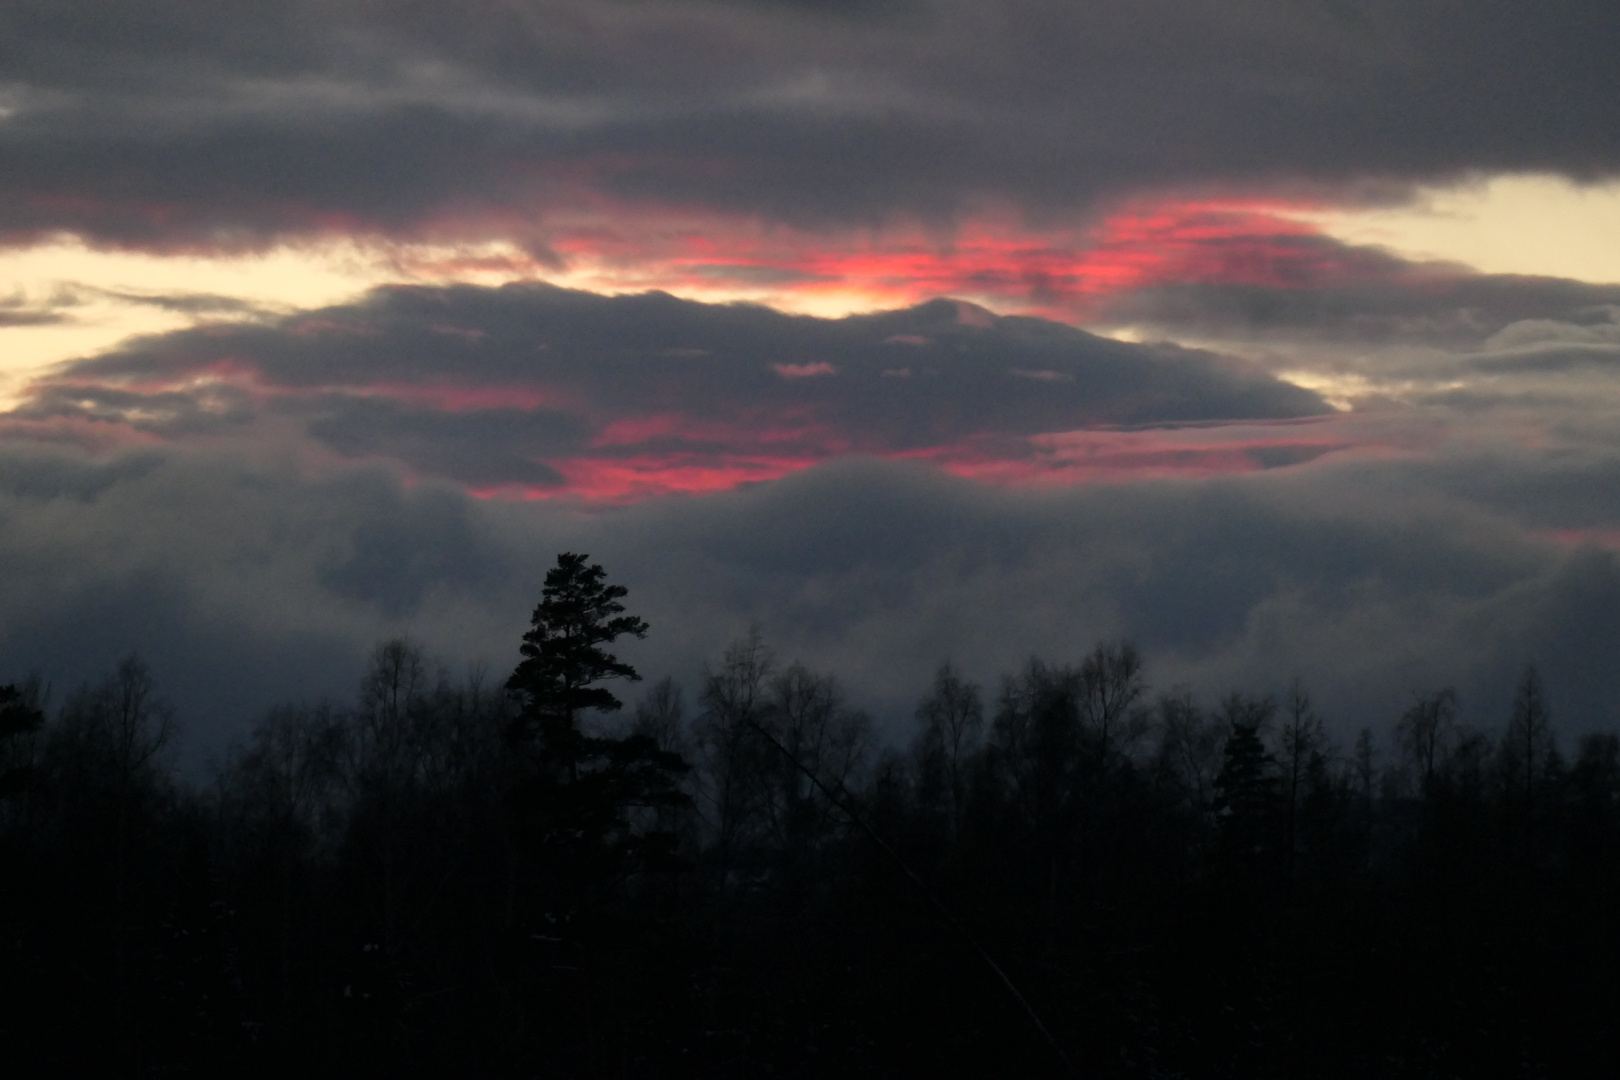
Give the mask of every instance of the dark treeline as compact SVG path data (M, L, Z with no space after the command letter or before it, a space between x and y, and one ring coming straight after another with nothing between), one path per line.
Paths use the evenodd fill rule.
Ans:
M273 708L204 786L180 785L167 769L172 718L139 659L55 703L37 680L0 689L0 1038L8 1075L793 1077L855 1075L1415 1077L1608 1075L1620 1002L1620 739L1596 733L1561 753L1535 671L1526 669L1494 732L1464 728L1451 691L1421 695L1385 729L1336 745L1301 687L1278 699L1234 692L1210 707L1181 692L1154 693L1131 646L1105 642L1072 663L1035 659L988 691L945 663L920 699L909 746L880 748L833 676L777 659L756 632L717 657L690 698L667 679L617 709L634 671L615 657L614 640L648 630L585 556L561 556L510 677L453 679L407 641L380 645L351 704Z

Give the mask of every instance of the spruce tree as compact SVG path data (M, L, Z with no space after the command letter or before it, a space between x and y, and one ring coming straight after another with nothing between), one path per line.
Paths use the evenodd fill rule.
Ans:
M537 846L554 873L561 871L589 890L589 878L603 883L618 880L631 864L667 855L674 838L641 827L652 811L688 802L677 781L690 768L680 756L663 750L644 733L618 738L587 732L581 724L587 713L616 712L623 704L605 683L640 680L635 668L619 659L607 648L622 636L645 637L649 624L624 611L625 586L607 584L605 570L584 554L562 553L549 573L520 650L524 657L505 684L517 707L507 736L517 764L514 791L519 831Z

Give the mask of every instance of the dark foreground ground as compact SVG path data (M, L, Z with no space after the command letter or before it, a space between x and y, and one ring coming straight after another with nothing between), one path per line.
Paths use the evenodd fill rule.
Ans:
M1499 734L1461 731L1443 692L1349 749L1331 745L1302 694L1281 702L1233 695L1209 711L1182 697L1152 697L1128 648L1103 646L1074 668L1031 663L990 700L947 667L920 704L914 744L878 753L830 677L774 663L756 639L728 652L688 708L673 685L654 686L616 728L591 729L532 694L448 683L408 644L382 646L354 704L276 709L207 785L181 785L165 772L166 713L138 661L52 707L35 685L0 694L0 1056L5 1076L782 1077L861 1076L1426 1077L1613 1076L1620 1001L1620 740L1599 734L1560 754L1530 672Z

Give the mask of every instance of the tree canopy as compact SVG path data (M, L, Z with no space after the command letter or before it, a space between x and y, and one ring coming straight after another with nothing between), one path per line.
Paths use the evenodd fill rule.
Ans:
M531 616L531 628L524 634L520 651L524 657L507 681L507 689L521 702L521 724L543 724L550 719L575 728L582 710L617 711L623 704L603 683L615 680L638 681L639 673L604 648L623 636L644 637L650 627L639 617L627 614L620 600L628 594L625 586L606 584L606 572L600 564L589 564L587 554L562 553L546 576L541 600Z

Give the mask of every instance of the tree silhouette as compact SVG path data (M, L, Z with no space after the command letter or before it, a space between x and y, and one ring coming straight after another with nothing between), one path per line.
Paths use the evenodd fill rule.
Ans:
M1620 1004L1620 734L1588 732L1565 767L1550 724L1550 689L1526 669L1502 729L1487 736L1460 724L1450 691L1413 698L1342 752L1298 685L1276 699L1235 691L1209 709L1184 688L1152 697L1133 649L1104 642L1071 665L1030 660L990 703L952 664L940 668L918 705L913 753L881 748L833 674L774 659L756 630L715 659L687 708L673 679L655 684L622 728L607 720L636 670L613 647L648 630L598 565L566 553L551 573L506 687L449 683L442 665L405 640L382 643L346 702L279 706L265 715L206 788L170 773L169 714L144 664L133 658L46 711L38 680L0 688L0 1047L25 1075L462 1076L1040 1075L1065 1057L1107 1076L1438 1076L1587 1074L1616 1047L1610 1017Z
M937 669L930 693L918 703L914 714L920 728L914 752L919 770L921 796L927 804L942 804L948 816L950 837L954 840L960 835L967 803L969 759L981 742L984 723L982 694L978 684L965 680L952 662L946 661Z
M1276 706L1270 698L1252 698L1232 693L1222 701L1222 714L1230 732L1225 745L1223 767L1214 784L1216 795L1214 805L1226 853L1239 865L1253 865L1269 861L1274 852L1273 824L1278 798L1275 758L1266 749L1259 732L1270 723Z
M1455 719L1458 703L1456 691L1448 687L1431 694L1417 697L1396 725L1396 735L1405 756L1417 771L1421 795L1432 798L1435 785L1447 763L1446 758L1456 731Z
M1077 704L1088 756L1094 759L1096 770L1107 771L1118 753L1137 739L1146 728L1147 720L1138 712L1138 704L1146 693L1142 657L1130 642L1099 643L1080 665L1076 688Z
M519 699L521 707L517 723L520 735L534 731L541 739L561 741L567 731L578 731L578 715L585 710L617 711L623 703L602 683L613 680L639 681L637 671L602 648L622 636L645 637L649 626L639 617L625 614L620 600L628 593L624 586L605 584L605 570L598 564L587 564L588 554L561 553L556 567L547 573L540 603L534 611L520 650L524 658L508 680L506 689Z
M729 646L718 669L706 671L701 698L703 710L697 725L698 751L702 766L699 788L717 882L722 895L742 863L750 862L766 830L769 772L775 765L774 750L757 737L757 729L769 712L768 688L775 671L775 659L756 626L746 637Z
M1282 800L1284 805L1284 856L1291 874L1299 852L1300 844L1299 816L1302 802L1313 785L1313 779L1325 770L1323 751L1326 744L1325 728L1302 685L1296 680L1291 686L1284 703L1283 718L1276 742Z
M16 793L25 786L33 771L31 757L24 749L25 740L43 726L44 716L37 703L37 687L28 684L21 688L13 684L0 686L0 799Z
M595 872L613 877L623 856L667 851L673 837L638 834L631 820L631 810L684 804L687 800L675 780L689 768L679 755L660 748L648 734L634 733L621 739L589 734L581 726L582 713L617 711L623 704L603 683L640 680L637 671L604 648L623 636L644 637L649 627L642 618L624 613L625 586L607 584L605 570L584 554L562 553L547 578L520 651L524 657L505 684L519 708L509 730L509 742L520 758L516 792L521 826L544 848L570 851L570 860L599 862Z
M1517 684L1508 728L1500 745L1499 766L1509 804L1517 803L1522 830L1525 859L1530 858L1534 844L1534 831L1539 810L1538 790L1547 774L1557 768L1558 756L1550 716L1540 676L1534 665L1527 665Z
M1202 823L1211 811L1214 794L1213 784L1220 771L1225 735L1223 727L1199 708L1190 691L1183 689L1160 695L1155 705L1156 721L1160 739L1155 763L1158 776L1167 789L1166 794L1184 805L1196 821Z

